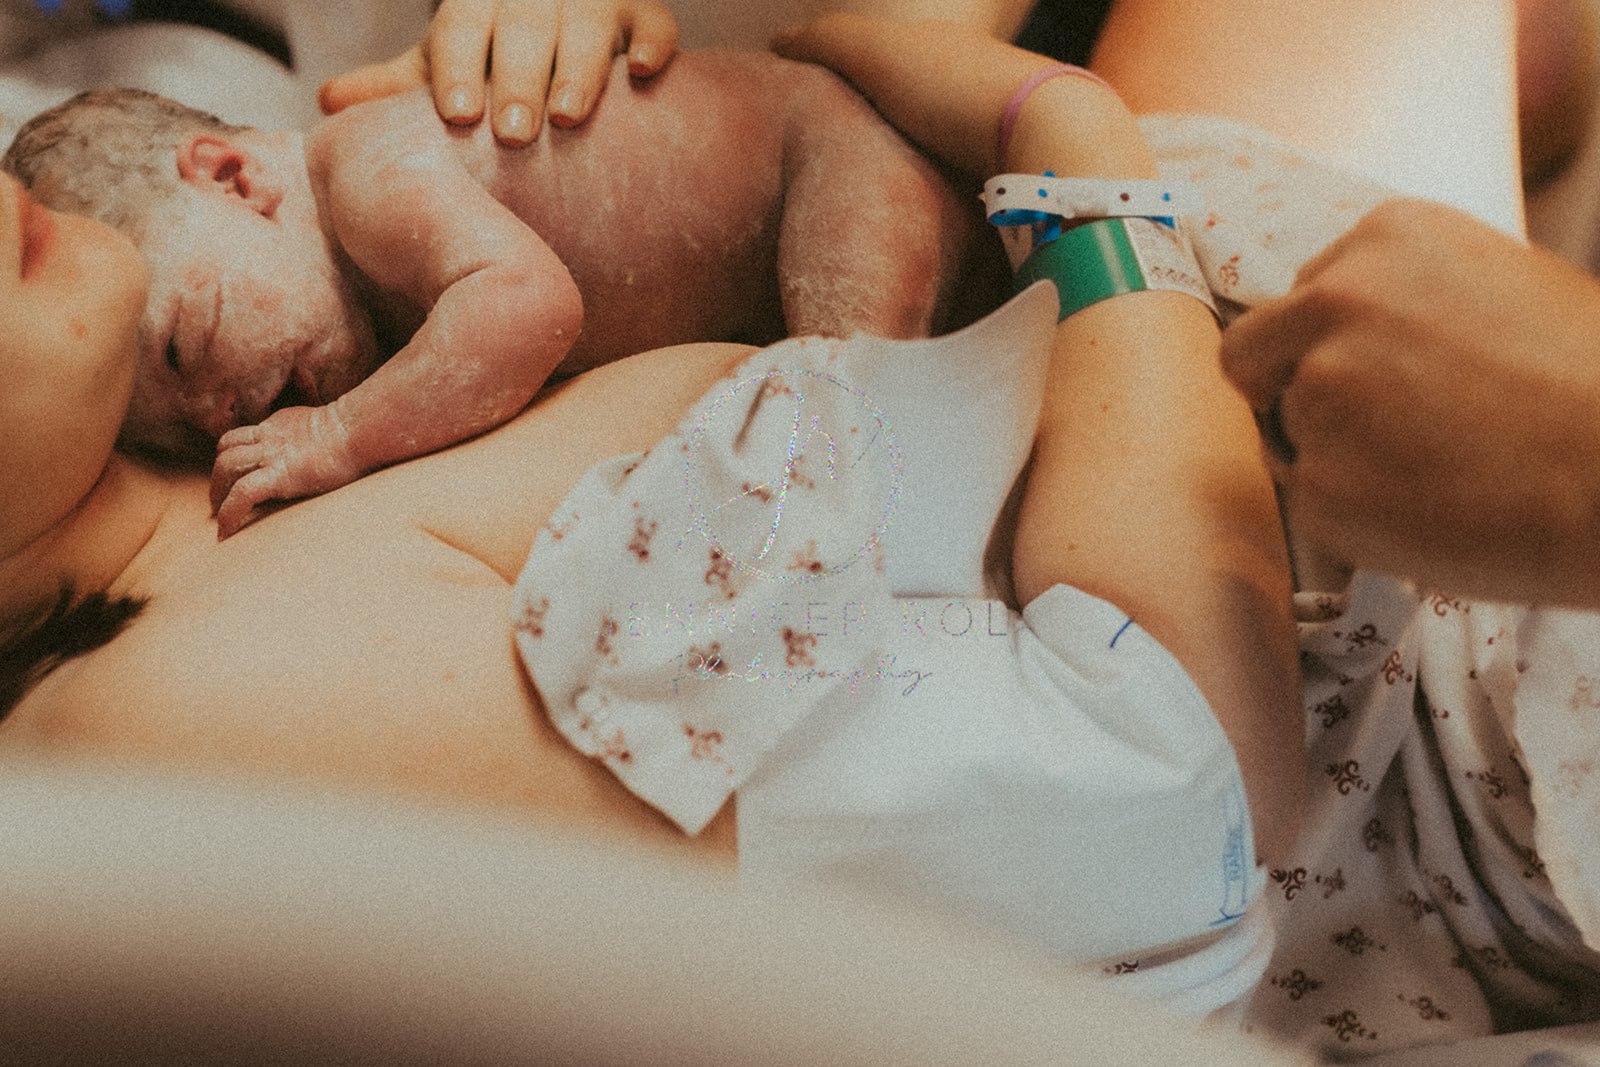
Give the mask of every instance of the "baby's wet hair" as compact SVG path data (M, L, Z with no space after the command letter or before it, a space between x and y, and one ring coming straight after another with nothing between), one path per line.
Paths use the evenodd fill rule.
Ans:
M0 169L15 175L38 201L52 209L97 218L140 242L152 207L176 194L182 183L176 167L177 152L186 140L199 134L233 135L246 129L159 95L133 88L83 92L33 118L23 126L0 162Z

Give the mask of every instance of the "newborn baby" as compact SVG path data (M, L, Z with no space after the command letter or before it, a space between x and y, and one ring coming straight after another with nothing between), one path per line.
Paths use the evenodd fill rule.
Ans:
M155 96L127 90L82 95L32 120L0 162L49 207L94 215L129 234L152 264L152 288L140 335L140 366L123 440L172 452L217 446L212 495L223 537L241 527L257 504L329 491L377 468L455 443L495 426L522 409L544 383L650 347L716 339L767 342L787 333L925 335L981 225L929 165L840 80L824 71L759 54L689 53L648 84L629 86L621 62L592 121L575 130L550 129L531 149L500 149L485 123L472 131L442 125L425 93L362 104L326 121L308 136L236 127Z

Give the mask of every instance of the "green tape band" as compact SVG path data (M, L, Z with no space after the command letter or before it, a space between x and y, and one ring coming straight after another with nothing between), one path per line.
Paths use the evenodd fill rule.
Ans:
M1020 266L1014 282L1018 292L1039 280L1049 279L1057 286L1060 302L1059 321L1095 303L1118 295L1155 289L1185 292L1216 310L1191 249L1179 231L1148 219L1118 217L1093 220L1066 231L1061 236L1035 250Z

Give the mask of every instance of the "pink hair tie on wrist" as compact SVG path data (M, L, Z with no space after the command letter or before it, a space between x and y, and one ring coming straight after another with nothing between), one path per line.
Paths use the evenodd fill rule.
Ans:
M1000 122L997 147L997 164L1004 170L1005 157L1017 118L1026 100L1045 82L1059 76L1073 76L1087 79L1115 93L1114 89L1104 79L1082 67L1069 64L1058 64L1040 69L1023 81L1007 103Z

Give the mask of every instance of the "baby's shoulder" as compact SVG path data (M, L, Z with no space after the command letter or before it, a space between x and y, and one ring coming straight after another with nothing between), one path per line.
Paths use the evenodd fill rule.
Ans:
M408 156L440 152L449 143L443 125L436 117L431 98L421 89L355 105L322 121L309 135L307 141L307 161L314 175L334 176L342 168L356 166L369 173L374 168Z

